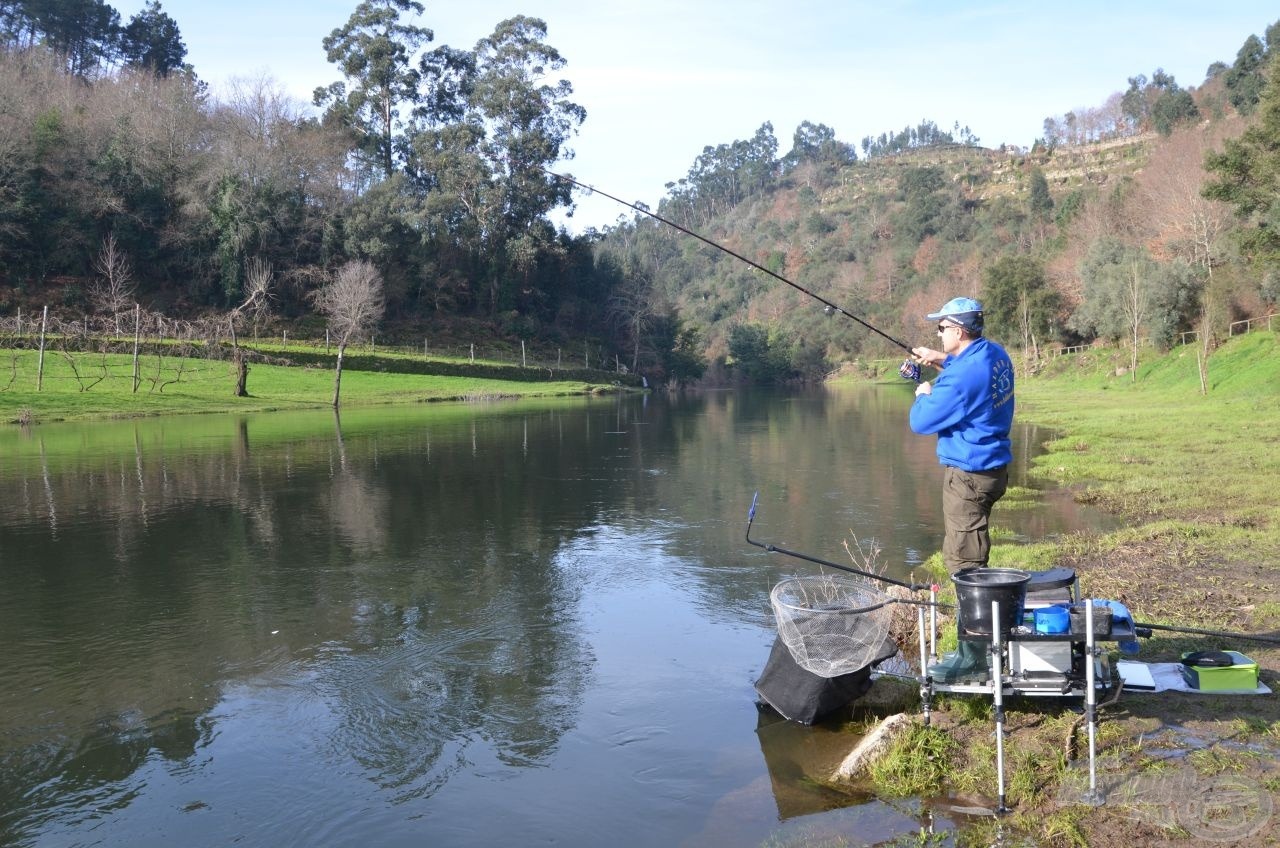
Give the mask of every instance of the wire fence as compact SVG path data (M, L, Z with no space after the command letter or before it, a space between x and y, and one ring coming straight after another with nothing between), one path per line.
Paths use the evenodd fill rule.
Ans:
M324 337L307 337L283 331L278 335L260 335L255 328L241 327L238 335L225 315L187 322L137 308L112 316L63 316L47 309L39 311L0 316L0 347L38 349L91 350L168 347L192 346L188 354L226 358L218 349L231 343L279 357L298 350L336 355L337 345L326 329ZM364 353L547 370L581 369L626 375L631 370L626 357L601 342L588 340L572 345L552 347L548 345L486 337L470 341L441 343L424 336L420 344L389 344L374 335L348 344L348 354Z

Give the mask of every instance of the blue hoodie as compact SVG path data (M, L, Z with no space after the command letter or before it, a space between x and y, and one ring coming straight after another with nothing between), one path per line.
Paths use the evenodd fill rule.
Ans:
M1014 410L1014 372L1010 358L1000 345L980 337L971 342L959 355L948 355L930 393L918 395L910 411L909 422L915 434L938 434L937 454L941 463L968 471L986 471L1008 464L1012 459L1010 432Z

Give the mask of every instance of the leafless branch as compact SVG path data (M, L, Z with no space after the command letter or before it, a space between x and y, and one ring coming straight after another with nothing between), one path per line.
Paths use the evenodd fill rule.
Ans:
M95 309L112 317L116 334L120 332L118 317L132 302L135 288L131 265L127 257L117 244L113 233L109 233L99 253L93 262L93 269L96 275L90 286L89 295Z
M384 308L381 276L372 263L364 260L350 262L341 267L330 282L314 293L312 297L317 309L327 317L330 330L339 346L343 347L369 333L382 316Z

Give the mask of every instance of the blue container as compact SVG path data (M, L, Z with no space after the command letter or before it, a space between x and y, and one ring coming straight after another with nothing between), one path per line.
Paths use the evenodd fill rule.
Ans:
M1035 610L1033 614L1035 629L1037 633L1048 634L1058 634L1067 633L1070 628L1070 614L1067 608L1060 606L1050 606Z

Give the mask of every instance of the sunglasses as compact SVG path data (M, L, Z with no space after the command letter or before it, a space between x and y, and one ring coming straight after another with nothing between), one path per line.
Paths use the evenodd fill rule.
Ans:
M959 325L942 323L938 323L937 330L938 334L943 334L946 330L954 328L960 329Z

